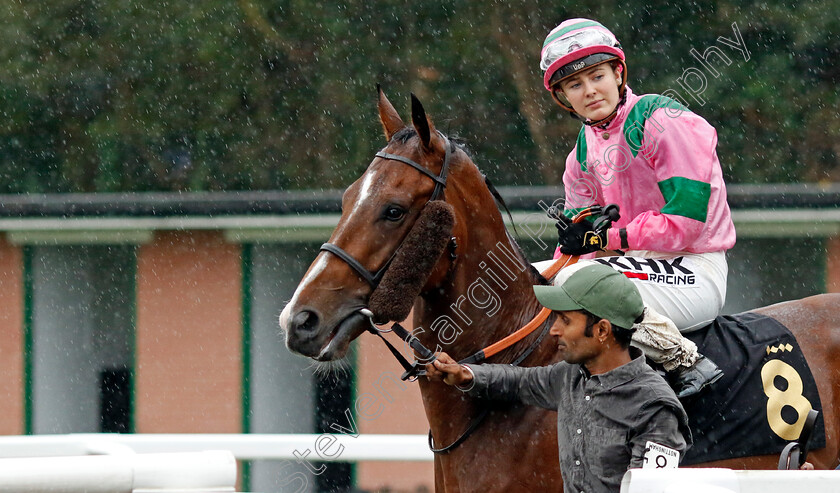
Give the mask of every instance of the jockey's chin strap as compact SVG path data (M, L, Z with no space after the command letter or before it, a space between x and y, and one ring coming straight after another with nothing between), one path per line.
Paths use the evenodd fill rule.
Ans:
M373 321L373 314L368 308L362 308L359 313L368 317L370 321L370 327L366 330L380 337L404 369L401 379L413 381L425 374L425 365L433 362L436 358L435 353L427 348L412 334L399 323L395 321L388 330L382 330ZM458 361L459 364L480 363L517 343L532 333L546 321L551 312L549 308L543 307L533 319L513 333L465 358ZM392 331L414 350L417 357L414 363L410 363L382 334ZM563 255L541 273L546 279L550 279L561 269L577 262L578 256ZM510 364L518 365L533 352L548 332L549 326L545 326L539 337L520 355Z
M622 105L626 102L626 91L622 91L619 100L617 104L610 114L602 119L595 121L587 120L584 118L578 118L586 125L592 127L597 127L605 130L608 125L613 121Z

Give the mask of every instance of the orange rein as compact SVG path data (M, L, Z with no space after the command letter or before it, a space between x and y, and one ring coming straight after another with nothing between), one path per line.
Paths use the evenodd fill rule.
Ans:
M483 349L484 357L488 358L511 346L530 334L546 320L551 311L549 308L543 307L533 319L524 326L513 333ZM578 261L579 257L575 255L569 255L563 254L544 271L541 273L543 277L549 280L553 277L563 268L574 264ZM591 209L588 208L581 211L573 218L572 222L577 223L593 214Z
M483 350L485 357L489 357L511 346L531 333L547 319L551 311L549 308L543 307L534 318L521 328L497 342L487 347ZM541 273L546 279L550 279L563 268L577 262L578 257L564 254Z

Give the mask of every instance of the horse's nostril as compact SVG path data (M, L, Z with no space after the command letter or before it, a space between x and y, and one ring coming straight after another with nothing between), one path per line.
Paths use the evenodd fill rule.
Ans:
M302 310L295 315L292 320L291 327L292 331L304 334L300 335L308 335L316 329L318 325L318 315L312 311L306 310Z

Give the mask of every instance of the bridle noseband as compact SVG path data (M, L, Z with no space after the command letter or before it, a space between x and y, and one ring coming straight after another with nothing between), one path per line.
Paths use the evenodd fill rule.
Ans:
M452 155L455 151L455 144L442 134L437 134L444 139L445 155L440 174L436 175L412 160L403 156L387 153L383 151L376 153L376 157L387 160L397 161L412 167L434 181L435 187L427 203L436 200L441 197L446 186L449 165ZM393 260L396 253L399 249L399 244L384 265L374 272L367 269L356 259L340 247L332 243L327 242L320 247L320 251L326 251L338 257L346 263L364 280L374 289L378 286L382 278Z

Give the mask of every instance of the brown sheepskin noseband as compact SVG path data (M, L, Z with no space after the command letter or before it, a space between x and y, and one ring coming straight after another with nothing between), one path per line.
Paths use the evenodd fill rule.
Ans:
M371 294L368 307L373 312L375 321L380 324L389 321L402 321L407 317L415 300L447 246L454 226L454 214L452 206L441 200L435 200L427 203L413 226L396 252L390 265L377 288Z

